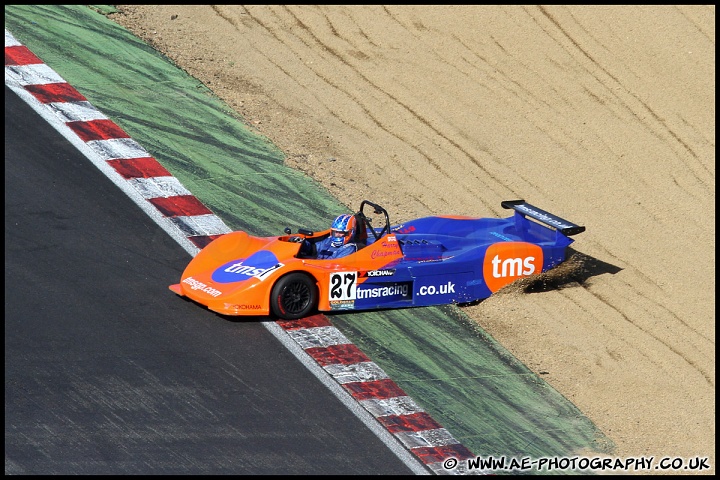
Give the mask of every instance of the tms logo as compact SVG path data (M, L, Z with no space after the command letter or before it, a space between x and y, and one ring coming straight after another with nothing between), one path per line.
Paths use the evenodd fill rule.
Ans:
M255 253L246 259L234 260L223 265L214 271L212 275L212 280L219 283L232 283L254 278L262 280L268 276L274 271L283 266L278 260L272 252L262 250Z
M535 266L532 262L536 259L534 257L520 258L512 258L504 260L500 260L499 255L495 255L491 262L493 266L492 273L493 278L524 276L530 275L535 272Z
M542 247L524 242L502 242L491 245L486 252L483 268L484 279L491 292L495 292L517 279L542 272L543 256Z

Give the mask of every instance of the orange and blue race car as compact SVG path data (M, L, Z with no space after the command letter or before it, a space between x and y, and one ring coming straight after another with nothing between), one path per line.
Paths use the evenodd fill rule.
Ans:
M242 231L231 232L216 239L199 252L184 270L180 282L169 287L174 292L221 314L228 315L271 316L287 320L302 318L318 311L343 311L413 307L470 302L486 298L517 279L547 271L565 261L567 248L573 241L570 236L583 232L584 228L520 200L502 201L502 208L515 210L510 218L476 218L456 216L433 216L420 218L392 226L386 209L365 199L355 215L357 252L338 259L315 259L315 244L331 235L330 229L318 232L300 228L295 235L287 227L283 236L257 237ZM373 221L383 222L375 228Z

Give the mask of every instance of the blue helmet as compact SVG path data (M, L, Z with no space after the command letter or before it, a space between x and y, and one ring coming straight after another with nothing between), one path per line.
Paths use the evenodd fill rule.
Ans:
M356 226L356 220L354 216L349 214L344 214L337 217L334 221L331 227L331 233L332 239L331 243L333 247L339 247L348 244L354 237Z

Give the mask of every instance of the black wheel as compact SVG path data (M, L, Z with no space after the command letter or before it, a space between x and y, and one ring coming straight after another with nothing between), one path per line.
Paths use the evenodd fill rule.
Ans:
M317 289L314 280L307 275L300 273L291 273L280 278L273 287L270 301L272 313L282 319L288 320L301 318L307 315L316 308L317 296Z

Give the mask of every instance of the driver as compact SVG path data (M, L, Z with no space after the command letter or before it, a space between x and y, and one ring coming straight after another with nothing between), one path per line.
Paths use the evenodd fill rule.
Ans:
M357 251L358 247L355 241L355 233L357 226L355 215L343 214L337 217L332 223L330 236L316 244L318 259L334 259L346 256Z
M358 251L358 245L355 239L355 232L357 229L357 221L354 215L350 215L346 213L335 218L330 229L330 235L314 244L306 238L295 236L289 238L290 242L298 242L302 243L299 253L300 258L316 258L322 260L344 257Z

